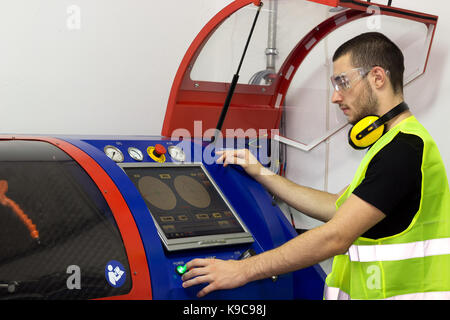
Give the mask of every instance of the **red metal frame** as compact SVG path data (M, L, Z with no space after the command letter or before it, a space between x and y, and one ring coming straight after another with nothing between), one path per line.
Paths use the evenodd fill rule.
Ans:
M289 78L282 77L278 83L275 91L279 94L283 95L282 103L295 73L308 54L314 47L318 43L329 34L342 26L355 20L372 15L366 9L371 5L377 5L380 9L380 14L398 17L424 23L428 27L431 25L436 26L438 17L437 16L425 14L408 10L400 9L363 1L345 0L340 0L337 5L349 8L348 10L341 12L323 22L309 32L297 45L286 59L280 70L280 74L287 74L290 68L294 67L290 74ZM435 27L433 33L426 60L425 66L423 72L425 72L432 42L434 37ZM318 0L307 0L320 3L334 1Z
M0 140L23 140L47 142L57 147L66 153L76 161L87 173L93 180L102 193L112 212L121 234L129 260L130 272L132 279L132 288L128 294L103 298L106 299L152 299L152 295L150 278L147 260L140 236L132 215L128 207L119 190L109 176L96 161L83 151L69 143L59 139L46 137L42 137L22 136L18 137L10 136L0 136Z
M250 4L260 5L260 1L244 0L238 0L233 2L218 13L207 23L194 40L188 49L180 65L174 80L170 94L162 131L163 136L170 137L173 131L180 128L188 129L192 137L194 136L194 121L201 120L203 129L200 133L202 137L207 128L215 128L229 87L229 83L224 83L201 81L192 81L189 75L191 68L204 45L209 38L225 19L238 10ZM278 111L269 106L272 98L270 92L261 95L261 89L256 86L238 84L228 113L222 128L240 128L244 129L264 127L271 128L277 126L273 119ZM262 117L255 117L255 112L266 115ZM249 105L253 106L247 109Z
M339 0L306 0L309 1L314 2L322 4L329 6L337 7L339 2Z
M325 37L338 28L352 21L371 15L366 11L369 5L378 5L381 14L412 20L423 23L428 26L437 24L437 16L387 6L371 2L352 0L307 0L332 6L341 6L349 9L326 20L310 31L296 46L290 53L270 86L237 84L233 98L226 118L223 125L222 134L226 136L226 129L256 129L252 132L257 134L257 130L264 129L270 134L270 129L278 129L281 118L283 102L294 74L312 48ZM190 77L190 71L204 45L209 38L225 19L238 10L252 3L258 5L260 1L242 0L236 0L218 13L207 23L194 40L187 51L178 69L171 89L162 130L162 136L170 137L175 129L187 129L191 137L203 137L206 130L215 128L229 88L229 83L225 83L205 81L193 81ZM201 130L194 131L194 121L201 121ZM254 137L248 130L245 136ZM431 43L434 36L434 28Z

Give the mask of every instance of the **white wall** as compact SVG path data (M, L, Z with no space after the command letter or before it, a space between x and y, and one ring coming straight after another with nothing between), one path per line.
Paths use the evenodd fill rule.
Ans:
M173 78L184 54L191 42L207 21L229 1L209 0L167 1L127 0L0 0L0 106L1 110L0 133L51 134L127 134L160 135L166 106Z
M184 0L162 1L137 0L0 0L0 133L31 134L95 134L160 135L170 88L179 64L192 40L208 20L232 0ZM448 135L450 112L450 67L448 60L450 25L450 3L444 0L393 0L393 6L439 15L439 20L426 73L405 88L406 100L418 119L427 127L439 146L446 166L450 169L450 142ZM347 130L343 130L308 153L288 148L288 177L297 182L332 192L337 192L349 183L363 152L354 151L346 143ZM318 222L297 214L296 219L297 228L316 226ZM313 73L319 66L311 62L302 66L298 73L303 75ZM328 7L319 8L321 22L328 14ZM312 18L299 11L298 21ZM324 106L330 98L323 94L320 98ZM328 42L328 52L333 50L332 42ZM290 92L292 102L297 92ZM323 109L316 117L323 118Z

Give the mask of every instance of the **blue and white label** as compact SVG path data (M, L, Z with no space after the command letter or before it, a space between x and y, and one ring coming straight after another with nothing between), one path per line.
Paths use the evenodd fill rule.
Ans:
M125 283L126 277L126 273L125 269L121 263L115 260L110 260L107 264L105 268L105 275L106 279L111 286L114 287L120 287Z

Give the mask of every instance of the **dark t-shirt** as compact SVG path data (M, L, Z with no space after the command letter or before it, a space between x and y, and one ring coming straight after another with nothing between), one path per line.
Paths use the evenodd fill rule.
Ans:
M374 239L395 235L403 231L408 227L419 208L420 203L422 175L421 170L423 151L423 142L421 138L415 135L399 132L394 139L375 155L369 164L365 177L361 183L353 192L357 196L382 211L387 216L361 236Z

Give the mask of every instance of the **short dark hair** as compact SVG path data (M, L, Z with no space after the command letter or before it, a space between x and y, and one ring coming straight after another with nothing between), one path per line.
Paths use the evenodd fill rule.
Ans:
M350 58L353 66L370 69L375 66L379 66L390 71L388 75L392 85L394 93L403 93L404 56L396 44L384 35L378 32L367 32L359 35L347 41L338 48L334 54L333 58L333 62L345 55L349 53L351 54Z

